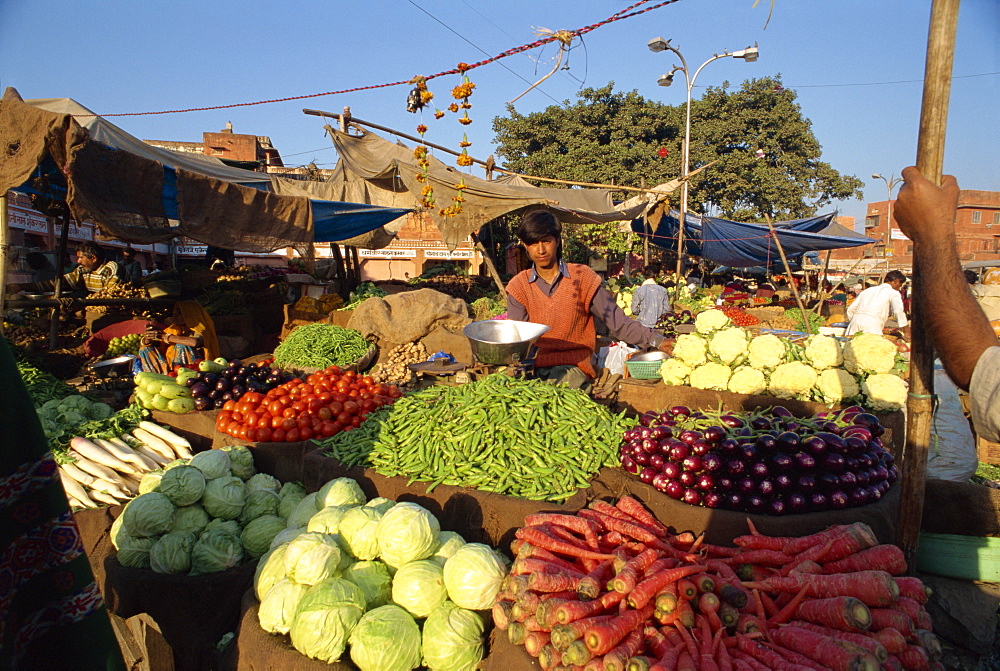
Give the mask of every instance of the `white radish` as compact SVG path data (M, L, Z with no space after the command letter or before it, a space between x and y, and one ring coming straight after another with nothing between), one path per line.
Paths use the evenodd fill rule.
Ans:
M84 504L89 501L93 504L93 502L88 496L82 485L71 477L61 468L58 469L60 479L64 490L68 497L71 497ZM96 507L95 504L88 507Z
M149 448L171 461L177 458L177 455L170 444L146 430L137 428L132 431L132 436Z
M70 463L66 463L64 464L60 464L60 468L68 475L82 485L90 485L96 478L91 474L84 471L74 464Z
M148 420L144 420L139 423L138 427L154 435L167 442L178 456L182 458L190 458L193 456L190 442L186 439L176 434L168 429Z
M155 464L150 470L155 470L171 462L173 460L164 457L144 444L140 443L137 439L133 448L136 452Z
M126 463L132 464L137 470L141 471L146 470L146 465L144 461L136 455L135 451L130 447L124 443L118 444L109 440L99 439L94 439L93 442L101 448L113 456Z
M87 459L82 456L78 456L75 465L82 470L98 478L119 484L123 483L123 475L110 468Z
M118 499L124 499L126 500L132 498L128 493L117 484L98 479L90 486L92 491L99 491L110 495Z
M89 506L71 496L68 496L68 502L71 508L71 509L78 509L97 507L91 500Z
M146 472L160 468L159 462L134 447L129 445L121 438L114 438L105 441L122 449L127 449L133 455L135 460L141 461L140 472Z
M124 478L124 483L121 487L131 496L128 498L132 498L138 495L139 488L138 487L138 482L130 478Z
M113 496L107 493L96 490L91 490L90 495L92 500L113 505L117 505L120 501Z
M132 465L107 452L99 446L85 438L77 436L69 442L73 450L87 458L98 463L118 471L125 472L135 472L136 468Z

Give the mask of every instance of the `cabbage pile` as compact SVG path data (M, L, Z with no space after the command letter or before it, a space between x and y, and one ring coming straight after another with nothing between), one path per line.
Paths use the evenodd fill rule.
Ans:
M380 499L367 500L355 480L340 477L325 484L318 492L303 496L288 517L288 526L274 537L268 550L259 560L253 587L260 602L259 623L268 633L289 635L293 647L306 656L333 664L347 654L360 671L408 671L422 666L434 671L474 670L484 655L484 620L472 610L490 609L508 568L502 557L486 545L465 542L459 534L442 530L436 517L420 505Z
M722 311L713 309L699 314L696 320L697 333L679 335L671 357L661 364L660 375L665 384L739 393L835 404L860 403L873 410L891 411L901 409L905 404L907 387L900 375L905 365L894 344L878 334L859 334L845 341L827 335L813 335L800 344L769 334L753 335L750 331L733 325Z
M275 536L287 527L286 513L307 495L298 483L282 484L269 474L256 473L251 452L246 447L234 446L197 453L190 459L179 459L158 470L145 474L140 484L140 494L129 502L111 528L111 538L121 564L134 568L151 568L154 572L177 575L196 575L223 571L247 560L257 559L268 551Z

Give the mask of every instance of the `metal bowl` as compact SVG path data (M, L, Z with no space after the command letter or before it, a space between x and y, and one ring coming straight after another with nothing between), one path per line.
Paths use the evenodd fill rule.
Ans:
M651 351L634 355L628 359L628 361L637 362L646 362L661 361L669 357L665 352L659 351Z
M132 365L134 357L126 355L105 360L91 365L90 368L96 376L100 378L117 377L125 377L131 375Z
M37 293L25 293L24 297L29 300L42 300L51 298L54 296L54 292L41 292Z
M484 320L470 323L463 330L463 334L469 339L473 355L477 361L490 365L504 365L532 359L530 355L534 344L551 327L541 324L512 320Z

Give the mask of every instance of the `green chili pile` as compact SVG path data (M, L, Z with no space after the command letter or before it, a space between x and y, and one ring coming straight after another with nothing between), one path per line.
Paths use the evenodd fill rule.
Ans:
M370 345L358 331L324 323L315 323L298 326L274 351L275 364L283 367L312 368L324 369L332 365L344 367L353 364L367 352Z
M371 467L384 476L406 476L412 481L430 481L428 492L441 483L537 500L563 501L585 486L601 467L616 465L620 433L634 423L621 415L613 415L581 391L534 380L519 380L497 373L482 380L459 386L436 386L411 394L371 415L358 429L338 434L321 442L328 454L348 466Z

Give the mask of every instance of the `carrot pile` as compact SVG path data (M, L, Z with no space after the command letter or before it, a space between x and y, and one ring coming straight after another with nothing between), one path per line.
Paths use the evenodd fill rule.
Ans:
M924 606L930 594L919 579L902 576L907 566L898 547L879 544L870 528L862 523L839 525L804 537L775 537L758 533L750 522L750 534L733 539L736 547L714 546L689 533L673 534L633 497L625 496L614 504L598 499L576 514L529 514L511 546L516 558L493 607L494 622L514 644L523 645L545 671L745 671L831 669L838 671L874 671L880 669L938 669L941 649Z

